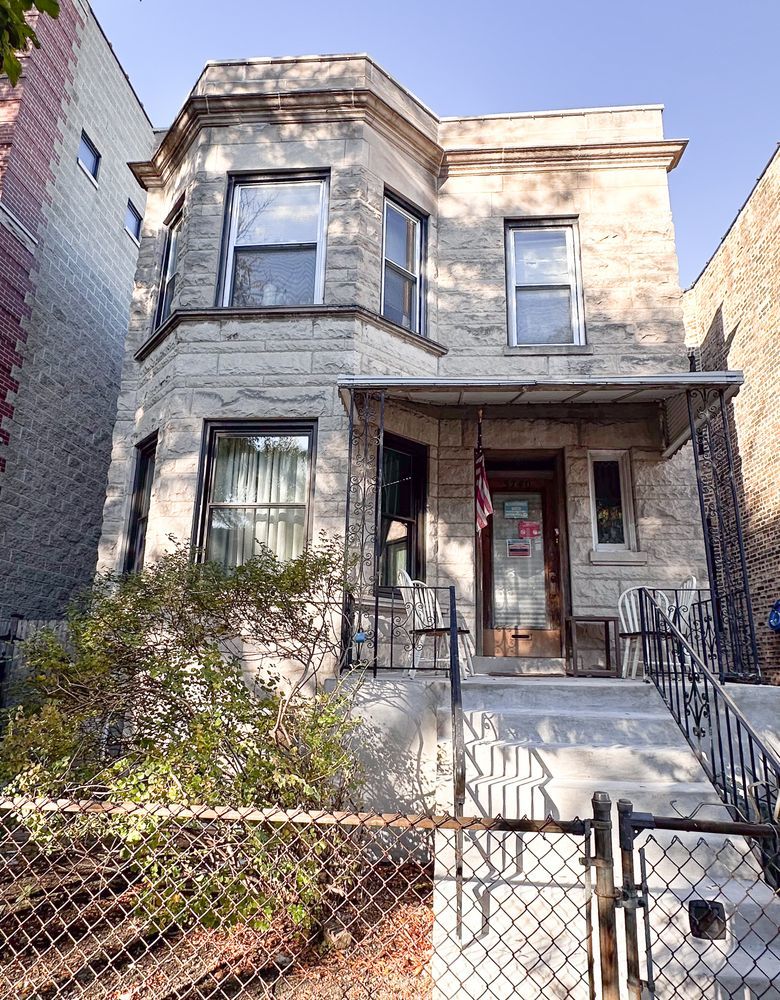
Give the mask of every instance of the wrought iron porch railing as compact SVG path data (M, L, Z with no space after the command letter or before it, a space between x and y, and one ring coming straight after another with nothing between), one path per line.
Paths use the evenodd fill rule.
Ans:
M717 651L706 627L707 601L694 602L692 614L681 614L672 603L665 611L659 593L643 588L640 593L640 616L646 676L654 683L717 791L737 820L774 824L780 837L780 761L766 745L718 680Z

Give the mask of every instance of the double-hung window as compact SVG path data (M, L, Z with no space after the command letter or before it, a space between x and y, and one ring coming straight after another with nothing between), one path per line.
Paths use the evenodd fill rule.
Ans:
M582 294L576 245L576 231L574 223L558 224L516 222L507 226L507 285L509 324L509 341L511 346L536 345L568 345L584 343L584 331Z
M157 433L156 433L136 447L136 468L128 536L128 545L124 569L125 573L138 573L143 569L146 543L147 529L156 459Z
M125 229L135 242L140 242L142 223L142 218L141 214L136 208L130 199L128 200L125 218Z
M589 451L589 474L593 546L595 551L636 550L636 534L632 494L629 453L624 451Z
M324 178L238 181L233 183L222 299L222 305L240 307L296 306L320 303L323 299L325 247L324 238L327 207L327 186Z
M387 196L384 205L383 267L381 307L382 315L391 321L413 332L422 333L424 324L422 267L423 251L424 220Z
M423 576L423 523L426 492L427 450L423 445L385 434L383 447L381 523L380 587L385 588L398 587L398 570L405 570L413 579Z
M177 209L166 224L161 269L161 275L156 322L156 326L162 325L170 315L176 288L178 269L178 257L179 241L183 216L182 209Z
M262 546L267 546L279 559L288 560L300 555L306 544L309 511L314 430L313 424L274 425L270 424L219 425L213 423L208 430L205 490L203 509L203 547L206 560L216 562L227 568L240 565L258 553Z

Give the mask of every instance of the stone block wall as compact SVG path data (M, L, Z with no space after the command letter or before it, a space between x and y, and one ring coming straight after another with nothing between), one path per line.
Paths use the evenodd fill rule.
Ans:
M21 335L12 360L12 410L3 421L5 470L0 476L0 614L16 612L31 618L59 617L76 591L89 583L95 566L115 410L138 247L124 227L128 198L143 214L146 195L129 170L126 161L150 155L153 130L87 3L65 0L59 21L41 20L44 47L31 53L19 103L19 121L27 114L47 128L46 141L36 151L45 186L33 194L37 201L36 240L17 270L26 277L25 302L19 307ZM21 133L12 137L7 170L3 179L2 201L28 225L11 198L10 179L16 157L26 177L29 146ZM82 128L102 153L97 186L76 161ZM51 62L66 46L70 54L66 72L52 73ZM43 98L51 104L48 118L41 118Z
M742 209L710 261L684 297L688 343L696 350L701 369L742 369L746 382L732 405L732 442L735 453L748 566L761 664L768 678L780 684L780 635L769 630L767 620L771 606L780 596L780 473L778 392L780 386L780 152L776 151Z

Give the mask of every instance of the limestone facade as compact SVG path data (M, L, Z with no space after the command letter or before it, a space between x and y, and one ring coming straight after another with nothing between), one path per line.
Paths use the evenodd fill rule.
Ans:
M737 484L741 507L759 653L765 674L780 684L780 635L766 625L771 607L780 597L780 462L777 445L780 422L777 399L780 388L780 151L776 150L714 255L684 297L687 337L703 369L739 368L745 372L745 387L733 403L731 437L737 465Z
M347 484L347 415L337 382L348 375L446 378L627 376L685 373L688 367L667 177L685 144L663 138L661 107L618 108L441 120L364 55L215 63L207 65L184 107L150 160L133 166L147 190L147 204L113 445L99 566L111 571L124 565L138 443L158 433L147 537L149 559L168 545L169 534L185 540L197 533L205 422L229 419L316 421L316 475L311 532L343 533ZM577 613L615 613L619 592L630 584L675 585L690 573L705 578L699 516L688 448L666 461L658 406L600 405L484 413L484 446L495 451L558 450L564 457L571 605ZM314 171L327 177L328 203L323 301L298 307L231 308L220 305L230 180L245 174L294 175ZM473 463L476 434L475 412L440 414L389 403L385 429L428 445L425 571L429 583L456 583L463 611L474 622L477 601ZM586 342L574 345L509 347L504 229L508 220L576 221ZM388 191L416 209L426 222L424 335L414 334L381 317L383 199ZM586 453L591 448L629 450L639 545L631 559L606 563L593 559ZM172 316L155 330L166 221L177 204L183 205Z

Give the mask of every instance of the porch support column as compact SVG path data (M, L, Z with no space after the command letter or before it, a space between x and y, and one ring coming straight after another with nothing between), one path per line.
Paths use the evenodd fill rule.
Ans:
M735 472L723 390L693 389L686 393L708 572L712 597L714 635L721 679L757 679L760 675Z
M351 592L345 600L345 663L350 666L364 666L370 663L376 672L379 605L378 601L379 561L381 542L381 475L384 429L384 392L350 390L349 407L347 490L345 501L345 573ZM356 636L363 639L357 643Z

